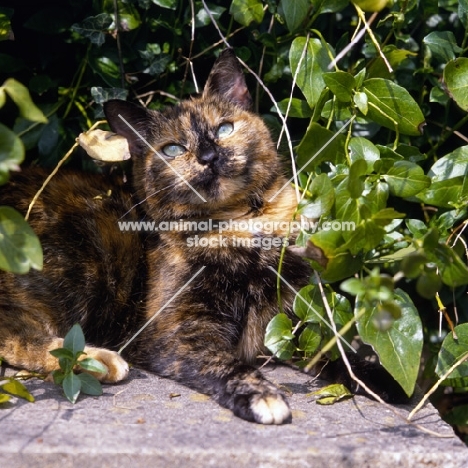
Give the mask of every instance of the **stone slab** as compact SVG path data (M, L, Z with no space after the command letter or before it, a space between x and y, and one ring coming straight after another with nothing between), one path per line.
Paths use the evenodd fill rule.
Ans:
M416 415L414 422L446 438L430 435L398 418L390 410L367 398L358 396L330 407L317 405L310 393L324 384L287 366L272 365L265 369L265 374L288 393L293 415L293 423L280 426L264 426L242 421L207 397L169 380L135 369L131 370L129 380L119 385L104 386L104 395L99 397L81 396L75 405L70 404L55 384L35 380L26 383L36 399L35 404L15 399L0 409L0 466L12 468L73 467L156 467L224 467L228 468L255 467L269 468L324 467L344 468L359 467L423 467L468 468L468 449L453 433L452 428L442 421L431 404ZM394 407L406 416L413 405L402 405Z

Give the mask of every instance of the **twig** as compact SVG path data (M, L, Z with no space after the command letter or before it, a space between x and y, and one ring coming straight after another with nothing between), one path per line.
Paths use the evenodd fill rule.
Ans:
M447 370L423 397L416 407L412 410L408 416L408 421L412 419L412 418L424 405L427 400L437 389L444 380L459 366L468 358L468 352L466 352Z
M341 51L335 58L328 66L329 71L330 70L336 67L337 63L357 44L365 33L366 30L364 26L364 28L360 30L357 34L355 33L350 43L343 49ZM369 25L373 20L373 17L371 17L369 21Z
M114 7L115 23L116 27L115 32L119 62L119 67L121 82L121 87L125 89L125 71L124 67L121 47L120 36L120 17L118 7L118 0L114 0Z
M353 4L359 16L363 22L365 30L367 30L368 33L379 54L387 67L388 71L391 73L394 71L384 54L370 26L370 25L377 16L378 12L374 12L370 18L369 22L366 21L365 14L361 8L355 3Z
M197 81L194 73L193 66L192 55L193 47L195 40L195 10L194 1L190 0L191 16L191 37L189 49L188 57L186 57L186 61L187 61L183 79L184 85L187 78L189 68L190 69L195 87L196 92L198 93L199 89Z
M451 331L455 340L458 339L458 338L454 329L455 327L450 317L447 312L446 308L442 302L441 300L438 292L436 292L435 296L437 304L439 309L439 313L444 316Z

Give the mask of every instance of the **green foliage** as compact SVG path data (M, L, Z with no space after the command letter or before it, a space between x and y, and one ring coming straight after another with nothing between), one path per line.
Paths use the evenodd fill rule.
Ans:
M89 358L79 359L84 355L85 339L80 326L76 324L71 329L64 338L63 348L59 348L49 352L58 359L60 370L53 371L52 375L55 383L62 386L65 396L71 403L75 403L81 391L88 395L98 396L102 394L102 388L100 382L93 375L86 373L75 374L74 371L77 367L83 370L98 373L107 373L107 368L99 361L93 358Z
M0 205L0 269L17 273L27 273L32 268L41 270L43 261L41 245L36 235L20 213L10 207ZM7 96L16 104L22 119L32 122L41 123L46 123L47 119L42 112L32 101L28 90L24 85L11 78L6 80L0 88L0 109L6 104ZM0 123L0 185L8 181L10 171L19 169L19 164L23 161L25 151L23 143L17 134L6 126Z
M221 0L184 2L179 0L66 1L54 10L38 5L27 11L16 5L0 10L0 83L12 79L26 84L38 108L49 118L47 123L29 120L34 107L18 105L20 113L10 113L12 101L24 92L0 91L0 121L0 183L25 158L45 166L54 165L74 143L76 136L102 116L102 103L114 97L129 97L157 110L199 89L225 38L245 63L258 74L278 104L276 108L261 86L252 86L257 110L263 116L275 135L280 135L277 108L287 123L291 142L279 141L283 152L294 146L296 180L301 196L297 215L317 220L319 228L302 231L297 242L301 248L320 253L323 261L309 260L325 283L326 299L339 329L355 320L360 338L374 347L384 365L409 394L415 386L422 346L430 342L437 361L439 351L447 367L461 354L452 350L450 326L443 322L444 343L437 333L439 308L445 307L451 316L458 309L459 328L468 322L466 235L468 188L468 146L467 142L468 108L468 2L436 2L356 0L357 6L347 0ZM271 351L286 359L296 359L304 363L326 346L334 334L318 286L309 284L296 298L294 310L300 322L297 327L281 313L269 324L265 341ZM378 12L368 31L359 36L365 12ZM93 165L77 151L69 163L88 169ZM72 396L79 377L69 375L66 385ZM41 54L29 53L30 44L37 44ZM331 357L339 355L335 346L330 347ZM326 224L342 228L324 229Z
M30 394L26 388L17 378L13 377L0 377L0 409L2 404L10 401L12 395L26 400L30 402L34 402L34 397Z
M315 401L321 405L330 405L344 399L349 398L353 396L351 392L342 384L333 384L325 387L311 394L319 398Z

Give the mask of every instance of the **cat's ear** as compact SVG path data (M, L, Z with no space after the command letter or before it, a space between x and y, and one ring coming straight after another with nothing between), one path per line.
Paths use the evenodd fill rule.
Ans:
M203 92L203 98L207 98L211 95L216 95L220 98L238 105L247 110L251 108L252 104L252 99L248 90L242 69L239 62L232 49L226 49L220 54L211 71Z
M146 143L150 136L152 117L149 111L143 107L121 100L111 100L104 103L104 112L110 127L112 131L126 138L129 144L130 154L139 154L146 151L148 147Z

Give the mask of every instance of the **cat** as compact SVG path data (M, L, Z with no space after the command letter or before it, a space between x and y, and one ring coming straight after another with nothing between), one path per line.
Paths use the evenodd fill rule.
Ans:
M220 54L209 75L202 94L161 111L151 111L128 102L115 100L105 103L104 110L111 129L128 140L133 165L129 180L62 170L50 182L32 210L29 222L39 237L44 251L44 269L23 275L0 272L0 356L10 365L48 374L59 366L49 351L62 346L63 337L75 322L81 325L88 344L85 353L103 362L109 370L100 380L112 383L127 378L128 363L177 381L206 394L244 420L267 424L290 423L291 413L286 397L253 366L257 355L264 352L264 334L268 323L277 313L279 296L282 310L291 316L295 291L308 284L312 272L308 262L286 248L281 267L280 293L276 290L281 252L288 236L286 224L293 219L297 203L295 193L285 177L272 139L262 119L251 111L251 99L240 63L230 48ZM32 168L13 175L8 185L0 188L0 204L12 206L24 213L46 175L42 169ZM190 229L162 229L149 233L120 230L121 221L153 222L158 226L191 221ZM260 229L270 221L280 222L272 229ZM236 229L253 221L255 228ZM122 357L115 351L124 346ZM148 320L149 324L135 336Z

